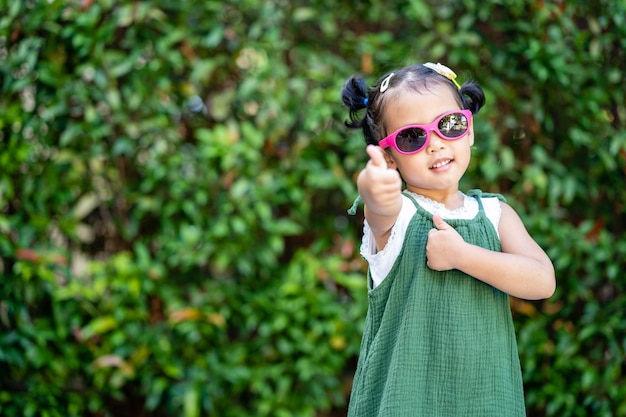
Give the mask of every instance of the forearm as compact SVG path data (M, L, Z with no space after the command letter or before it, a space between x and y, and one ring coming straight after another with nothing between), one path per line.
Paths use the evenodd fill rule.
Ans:
M378 251L383 249L387 242L402 206L402 201L400 196L398 203L398 206L387 207L387 211L383 210L374 211L365 201L365 217L376 242Z
M376 196L376 198L372 198L367 194L360 191L360 194L366 209L366 216L372 217L375 216L384 220L384 219L397 216L401 209L402 205L402 200L401 193L399 192L384 196Z
M455 257L455 267L469 275L515 297L532 300L549 298L554 292L555 286L554 269L549 259L538 259L516 254L491 251L475 245L466 244Z
M365 205L365 217L375 238L378 249L381 250L385 245L389 237L391 230L402 207L401 185L402 185L399 175L396 171L385 169L382 173L378 173L375 180L370 175L368 169L361 172L357 180L357 186L361 197Z

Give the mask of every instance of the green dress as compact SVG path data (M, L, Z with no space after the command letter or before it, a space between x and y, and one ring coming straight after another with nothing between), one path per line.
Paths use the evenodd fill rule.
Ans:
M408 225L402 250L387 277L375 288L368 291L369 305L363 338L348 411L348 417L491 417L510 417L525 416L522 376L508 295L458 270L440 272L428 269L425 251L428 231L434 227L431 215L410 196L418 210ZM477 190L467 194L478 198L479 206L478 216L470 220L451 219L446 221L468 242L491 250L500 251L500 243L495 229L485 214L480 197L482 193Z

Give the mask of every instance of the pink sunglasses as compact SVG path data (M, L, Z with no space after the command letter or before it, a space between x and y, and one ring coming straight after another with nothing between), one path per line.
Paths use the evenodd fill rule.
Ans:
M378 145L382 148L392 147L402 154L407 155L417 153L426 147L429 141L430 136L430 132L435 132L442 138L446 140L457 140L464 136L468 133L472 118L472 114L470 110L457 110L445 113L429 124L425 125L410 125L402 127L380 141Z

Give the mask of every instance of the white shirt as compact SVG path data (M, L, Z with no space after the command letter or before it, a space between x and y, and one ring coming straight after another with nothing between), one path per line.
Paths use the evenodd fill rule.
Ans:
M369 264L370 273L375 287L381 283L390 271L402 249L407 228L410 221L416 212L416 207L408 196L402 195L402 207L386 245L382 250L377 252L376 241L366 220L364 224L363 237L360 252L363 257ZM417 194L408 192L417 202L423 208L432 214L439 213L444 220L453 219L472 219L478 214L479 206L476 199L463 194L464 201L463 206L453 210L449 210L443 204ZM481 199L487 218L491 221L497 233L501 214L500 200L496 197L482 198Z

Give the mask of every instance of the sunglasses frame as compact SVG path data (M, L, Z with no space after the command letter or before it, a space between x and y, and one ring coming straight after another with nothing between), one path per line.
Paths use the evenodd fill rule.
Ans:
M402 127L378 142L378 145L382 148L392 147L401 154L406 155L411 155L419 152L426 148L429 142L431 132L435 132L442 139L451 141L460 139L469 133L472 121L472 112L466 108L462 110L455 110L447 112L439 116L431 123L423 125L409 125ZM420 128L426 132L426 138L423 145L418 150L407 152L408 151L403 151L397 146L396 139L401 132L410 128ZM465 116L468 122L468 127L465 133L457 137L447 137L440 131L438 126L440 121L445 117L456 113L461 114Z

